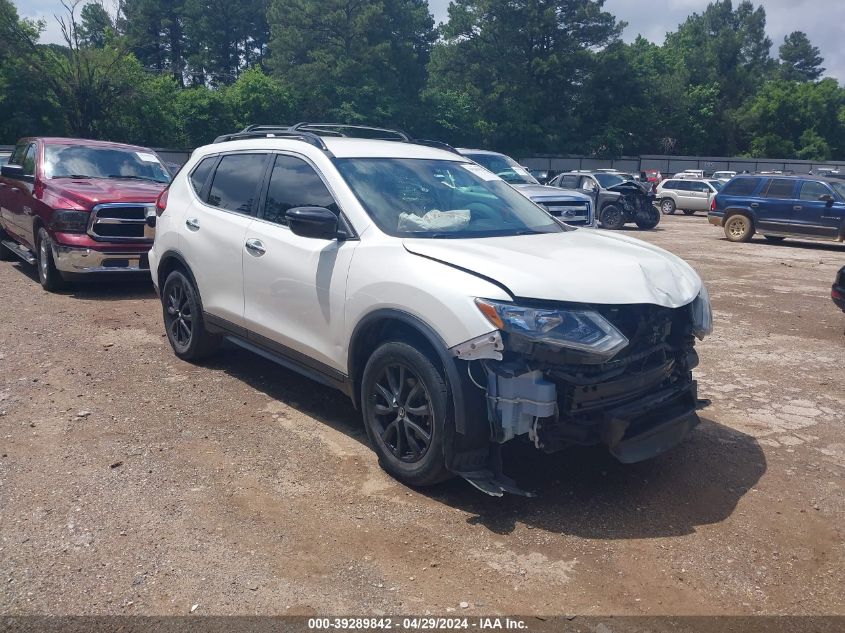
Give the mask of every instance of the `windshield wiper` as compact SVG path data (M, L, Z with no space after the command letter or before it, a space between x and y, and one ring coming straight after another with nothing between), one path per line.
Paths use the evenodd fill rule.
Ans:
M89 175L73 174L65 174L61 175L53 176L52 179L63 179L67 178L72 179L91 179L94 177Z
M154 182L164 184L164 181L158 180L153 178L135 175L108 175L107 178L112 179L127 179L140 180Z

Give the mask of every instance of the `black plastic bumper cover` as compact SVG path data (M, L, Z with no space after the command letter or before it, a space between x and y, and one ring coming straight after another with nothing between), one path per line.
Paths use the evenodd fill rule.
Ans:
M659 406L638 414L622 408L609 412L608 434L606 438L610 452L622 463L634 463L652 458L672 448L681 442L700 421L696 412L698 403L696 383L692 382L689 389L677 394Z

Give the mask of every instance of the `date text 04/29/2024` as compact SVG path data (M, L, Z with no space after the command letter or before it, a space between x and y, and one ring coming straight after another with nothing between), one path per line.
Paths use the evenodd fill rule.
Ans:
M527 626L524 620L506 617L479 617L475 618L457 617L408 617L400 619L385 617L319 618L308 618L308 628L314 630L419 630L466 630L470 629L487 630L526 630Z

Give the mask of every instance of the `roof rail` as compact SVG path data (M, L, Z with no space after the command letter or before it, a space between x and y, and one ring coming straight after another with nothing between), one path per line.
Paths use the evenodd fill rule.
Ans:
M289 138L304 141L324 151L329 151L322 137L347 137L364 138L374 140L386 140L417 144L439 149L459 154L456 148L441 141L411 138L408 134L399 130L354 124L320 123L301 122L291 126L283 125L251 125L238 132L222 135L214 139L214 143L253 138Z
M313 132L305 130L293 130L287 126L263 125L252 125L239 132L222 135L216 138L212 143L217 143L236 140L252 138L290 138L303 141L312 145L324 151L328 151L328 148L319 135Z
M452 146L446 143L439 141L434 140L418 139L412 139L409 141L415 144L422 145L447 151L454 153L459 154L458 150Z
M410 142L411 138L405 133L399 130L369 126L352 124L320 123L301 122L289 127L290 131L307 131L319 134L323 134L343 137L350 136L349 132L355 133L357 132L381 134L387 134L388 138L381 136L364 136L364 138L375 140L397 140L405 142Z

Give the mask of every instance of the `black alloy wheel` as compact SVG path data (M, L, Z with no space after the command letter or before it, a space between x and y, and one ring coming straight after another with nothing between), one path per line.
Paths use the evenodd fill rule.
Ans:
M427 353L404 341L387 341L378 346L366 362L360 383L361 405L366 430L372 446L379 458L379 464L390 474L404 483L414 486L429 486L448 479L452 476L446 467L444 446L447 426L453 424L449 404L449 389L444 376L444 370L433 354Z
M180 278L169 286L166 298L166 323L169 337L181 348L187 348L190 344L193 332L193 318L192 307L183 283Z
M375 382L373 394L374 402L373 411L375 419L375 429L384 445L396 458L403 462L413 463L422 459L430 448L433 435L433 413L431 399L424 384L411 368L400 362L385 365Z
M209 333L205 326L199 294L193 283L183 271L175 270L169 274L162 288L162 296L163 317L168 339L175 354L180 358L191 361L203 358L213 353L220 344L220 336Z

